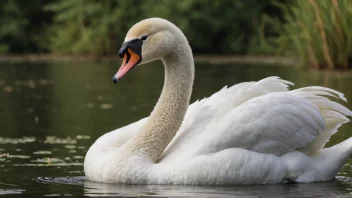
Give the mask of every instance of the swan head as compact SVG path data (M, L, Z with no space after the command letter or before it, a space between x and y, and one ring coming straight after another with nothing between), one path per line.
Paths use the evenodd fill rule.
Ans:
M165 19L157 18L151 18L140 21L136 24L129 30L121 47L118 52L118 54L123 60L122 64L117 73L113 77L113 82L115 83L123 77L130 71L138 65L150 62L154 60L160 59L169 54L173 49L175 45L175 42L180 34L183 35L181 31L173 24Z

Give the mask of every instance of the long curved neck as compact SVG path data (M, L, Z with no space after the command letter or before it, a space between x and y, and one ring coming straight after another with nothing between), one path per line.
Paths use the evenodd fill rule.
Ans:
M149 118L146 123L141 129L137 136L128 141L123 148L122 152L128 155L127 157L134 155L146 157L155 163L173 138L181 125L186 112L188 108L192 90L194 75L194 63L191 49L188 44L188 43L185 37L183 41L179 42L178 45L172 53L162 59L165 67L165 79L163 89L160 97Z

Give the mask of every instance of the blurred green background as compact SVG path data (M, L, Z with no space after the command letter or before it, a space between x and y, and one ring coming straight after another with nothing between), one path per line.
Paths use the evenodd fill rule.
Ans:
M158 99L163 83L164 69L161 62L154 62L133 71L116 86L110 79L115 74L121 60L117 56L117 51L130 27L142 19L153 17L162 17L174 23L186 34L196 58L196 75L191 102L211 95L226 85L230 86L241 82L256 81L269 76L279 76L296 84L294 88L317 85L332 88L345 94L346 98L351 99L352 66L352 0L30 0L0 0L0 194L22 194L36 197L57 195L66 196L80 196L94 192L93 196L122 196L126 193L143 192L147 196L156 196L168 191L167 187L146 191L137 187L128 190L114 186L115 191L110 193L108 185L88 186L84 179L83 163L86 152L96 139L105 133L134 122L149 115ZM214 191L224 195L266 196L271 197L328 196L352 193L352 159L350 159L333 182L304 185L295 184L262 186L248 186L222 189L190 188L184 191L172 190L173 196L187 195L194 197L193 191L215 196ZM328 147L351 137L352 123L342 126L329 142ZM290 66L276 60L288 57ZM352 103L340 103L352 110ZM299 65L304 69L292 66Z
M30 1L16 0L1 0L0 5L0 54L32 54L79 55L100 56L115 55L118 48L122 42L126 33L131 26L140 20L151 17L160 17L170 20L182 29L189 40L195 54L247 55L294 56L299 57L301 65L314 68L345 69L352 67L352 37L350 33L352 29L352 2L348 0L248 0L244 1L234 0L223 0L219 1L209 0L143 0L34 0Z
M255 49L254 44L257 38L259 20L262 14L267 13L280 17L280 10L269 1L260 1L256 0L240 1L182 0L181 1L153 0L144 1L136 0L35 0L30 2L18 0L6 0L0 2L1 12L1 18L0 39L2 52L23 53L41 53L50 52L59 53L92 54L100 55L105 54L114 54L118 45L122 42L126 33L131 26L140 20L151 17L160 17L170 20L180 27L188 37L193 48L196 53L232 53L243 54Z

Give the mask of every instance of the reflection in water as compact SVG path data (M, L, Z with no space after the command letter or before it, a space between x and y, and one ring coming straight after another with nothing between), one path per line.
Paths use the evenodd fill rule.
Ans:
M173 185L127 185L107 184L94 182L87 180L83 177L64 177L62 178L38 178L37 181L44 183L51 183L84 186L84 195L92 197L102 196L107 197L109 196L114 197L134 196L133 197L147 196L154 197L237 197L235 196L244 197L255 197L259 196L263 197L307 197L336 196L348 193L348 191L344 188L343 183L352 182L352 178L343 177L339 177L335 180L331 182L304 184L296 184L292 183L276 185L248 185L226 186L195 186Z
M160 185L136 186L99 184L90 182L85 182L85 195L94 197L99 195L106 196L143 196L182 197L180 196L189 197L232 197L239 196L244 197L263 196L272 197L270 196L287 197L310 197L314 196L318 197L323 196L329 196L345 194L346 192L341 186L339 182L335 182L312 184L292 184L270 185L262 185L240 186L216 187L188 186L176 186L172 185L164 186Z
M160 62L149 66L140 67L132 72L117 85L111 83L111 77L116 71L118 65L101 63L91 64L2 64L0 70L0 195L19 193L27 195L77 195L98 196L102 195L161 196L203 196L210 197L241 196L289 196L293 197L304 196L327 196L352 193L352 158L338 175L344 176L333 182L309 184L295 184L219 187L169 186L141 186L113 185L96 183L84 180L83 163L87 150L98 137L107 132L126 125L147 116L151 111L159 96L162 87L164 74L163 68ZM269 76L279 76L296 84L295 88L311 85L317 85L326 86L345 93L346 97L351 101L352 97L352 72L303 71L289 67L254 65L206 65L196 64L196 77L191 101L206 97L219 90L226 85L231 85L246 81L256 81ZM328 145L335 144L351 136L352 123L342 127L337 134L333 136ZM350 102L346 106L352 110L352 103Z

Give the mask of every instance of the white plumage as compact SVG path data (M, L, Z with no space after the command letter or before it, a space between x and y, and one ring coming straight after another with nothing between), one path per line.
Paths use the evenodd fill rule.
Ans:
M257 82L248 82L235 85L229 88L224 88L210 97L193 103L188 109L182 126L157 163L151 169L150 183L207 184L214 180L219 184L273 183L282 182L286 180L301 182L323 181L332 179L335 175L324 178L325 173L336 172L340 169L347 158L335 159L345 148L349 156L352 152L352 139L347 140L345 144L333 147L336 152L322 161L318 161L329 149L320 150L342 124L349 121L345 115L352 116L352 112L338 103L329 100L326 96L335 97L346 100L342 94L334 90L322 87L309 87L288 91L287 86L293 84L276 77L270 77ZM94 151L98 152L96 161L101 160L103 156L115 151L137 133L148 118L139 121L106 134L96 141ZM199 175L203 173L203 178L194 180L190 179ZM321 170L315 166L326 164ZM313 173L305 176L307 171ZM336 171L329 171L330 167ZM266 173L264 178L262 172ZM175 176L170 176L171 172Z
M148 19L133 27L126 38L132 38L149 33L144 28L152 28L148 30L163 40L164 34L169 35L166 41L149 44L153 50L158 49L158 45L169 46L172 53L163 58L166 70L166 79L161 96L151 116L106 134L99 138L88 151L84 166L87 178L94 181L114 183L155 184L256 184L279 183L287 181L300 182L328 181L333 179L352 153L352 137L330 148L323 148L325 144L343 123L349 122L348 116L352 116L352 112L340 104L330 100L329 96L346 101L343 94L329 88L313 86L289 91L288 87L294 84L276 77L269 77L257 82L247 82L224 88L211 96L188 106L193 78L193 61L191 52L186 39L176 26L162 19ZM179 47L174 47L170 35L176 35ZM154 55L165 52L165 46L162 52L147 52ZM151 23L161 25L155 27ZM145 46L144 51L150 49Z

